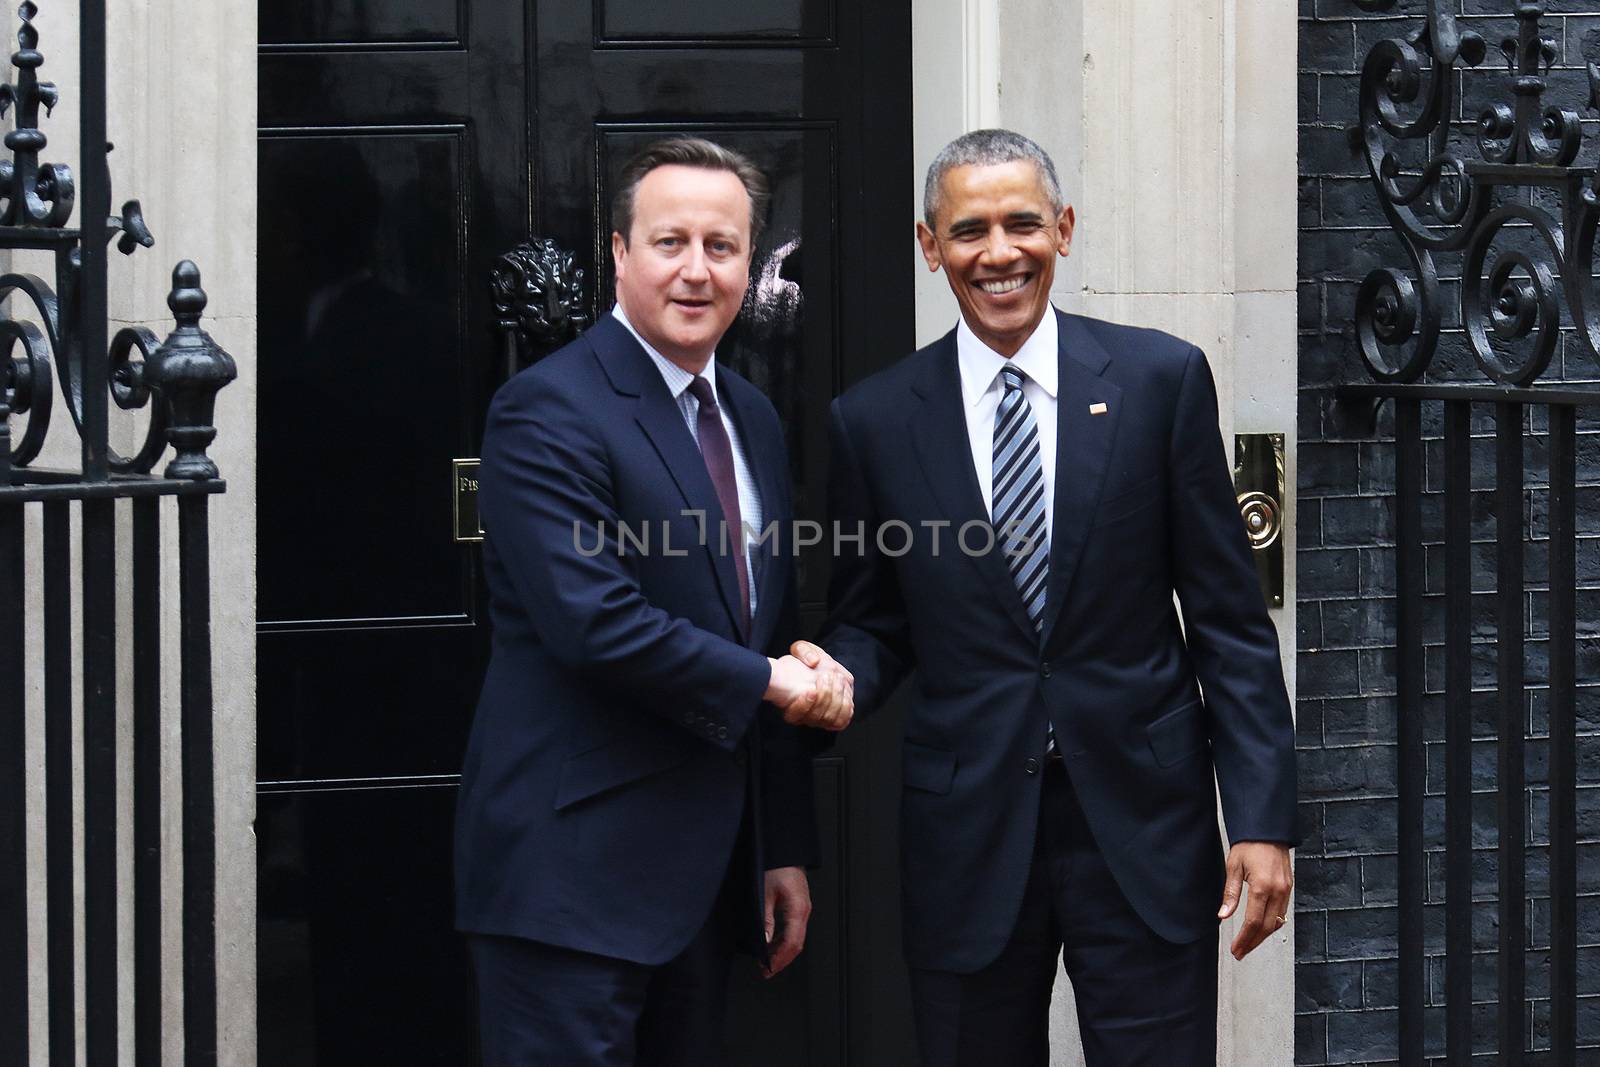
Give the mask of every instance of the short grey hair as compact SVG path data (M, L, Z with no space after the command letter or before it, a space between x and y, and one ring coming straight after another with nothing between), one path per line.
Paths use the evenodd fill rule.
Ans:
M649 172L661 166L678 165L732 173L741 181L749 199L752 246L764 228L770 196L769 184L764 174L742 153L703 138L688 136L677 136L656 141L646 146L629 159L621 171L614 189L611 209L612 229L621 234L625 247L629 242L637 188Z
M1018 133L1004 129L980 129L963 134L945 146L935 157L928 169L925 183L923 205L925 221L932 228L942 198L942 182L946 172L961 166L991 166L1022 160L1032 161L1038 169L1046 193L1054 210L1060 212L1065 204L1055 166L1049 155L1034 141Z

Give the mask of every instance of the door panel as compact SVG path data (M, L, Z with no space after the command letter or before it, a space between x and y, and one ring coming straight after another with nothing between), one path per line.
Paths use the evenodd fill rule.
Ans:
M481 673L464 665L476 662L480 638L474 625L416 626L381 633L355 628L261 636L262 647L274 649L274 661L258 678L258 705L273 717L258 730L257 775L267 783L328 782L355 779L455 776L460 770L471 712L477 697Z
M261 3L259 11L258 33L261 44L283 47L303 47L323 45L386 47L426 44L438 46L461 45L465 0L390 0L379 6L360 0L322 0L318 3Z
M273 239L262 242L260 269L272 282L262 288L261 343L273 358L262 362L261 383L268 396L287 398L314 419L260 419L258 446L273 462L260 466L262 509L272 520L272 535L259 545L258 619L271 626L369 626L411 619L467 619L473 595L471 566L446 529L414 521L449 496L450 462L465 431L466 404L436 407L424 398L459 395L474 376L461 364L470 354L464 316L468 281L465 264L468 145L465 125L262 129L259 156L262 218L273 220ZM327 467L360 473L360 492L312 482L309 473Z
M620 44L758 42L833 44L833 12L836 0L747 0L743 3L707 4L697 0L595 0L597 42L603 45Z
M259 1062L263 1065L454 1065L468 1062L469 969L451 928L450 828L454 807L453 788L405 788L271 793L260 798L257 815L260 919L258 926Z
M911 278L903 270L911 217L909 3L822 0L262 0L260 114L259 727L260 984L263 1064L472 1063L470 976L449 910L450 807L488 646L478 548L451 540L450 459L476 455L485 407L506 363L488 281L497 258L531 236L552 237L584 269L591 320L612 304L609 201L615 175L632 150L665 133L698 132L748 153L770 176L774 197L744 310L718 354L770 396L787 430L799 516L824 520L827 404L842 386L908 352L912 337ZM910 1062L910 1030L898 944L894 825L898 804L897 724L886 719L857 727L814 766L825 861L811 876L815 910L802 960L772 982L736 966L728 1036L734 1064L786 1067ZM827 544L801 556L805 628L821 621Z

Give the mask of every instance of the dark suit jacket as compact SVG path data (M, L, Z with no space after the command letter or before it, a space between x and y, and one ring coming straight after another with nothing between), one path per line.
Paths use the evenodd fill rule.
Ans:
M830 617L820 642L855 674L857 707L872 709L915 667L917 683L903 744L902 865L906 948L912 966L971 973L996 958L1013 928L1033 852L1047 719L1097 842L1127 898L1153 931L1173 942L1189 942L1214 929L1224 876L1212 781L1214 772L1232 839L1292 842L1296 822L1293 732L1274 629L1265 610L1220 440L1214 384L1201 351L1168 335L1058 313L1060 374L1053 533L1042 639L1030 624L1001 551L968 555L955 542L963 523L988 520L974 472L963 410L954 332L848 391L833 405L833 516L850 530L865 521L867 552L846 551L835 561ZM909 552L888 556L872 542L871 529L899 519L918 532ZM936 554L926 522L948 521ZM967 541L974 550L986 544L974 526ZM896 553L904 538L895 532L884 541Z
M513 936L652 965L679 953L705 923L736 849L747 869L745 931L759 944L759 871L816 861L809 759L798 736L762 698L770 672L763 649L783 645L796 634L795 583L789 546L772 541L752 564L760 582L750 641L738 637L739 598L733 561L717 547L721 510L701 454L658 370L626 328L609 315L577 340L509 381L492 400L483 446L479 495L493 632L492 654L468 744L458 803L455 864L457 925L464 931ZM750 384L719 365L718 396L738 427L761 492L766 520L788 526L791 509L782 432L771 404ZM607 546L594 553L603 527Z

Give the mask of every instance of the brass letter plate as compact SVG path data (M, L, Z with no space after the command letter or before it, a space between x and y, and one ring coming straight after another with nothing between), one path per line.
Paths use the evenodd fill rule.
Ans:
M454 523L454 539L458 542L480 542L484 539L478 512L478 478L479 460L475 458L453 459L452 495Z
M1235 440L1235 459L1234 480L1240 512L1253 553L1264 597L1271 607L1282 607L1284 602L1284 574L1283 531L1286 488L1286 455L1284 434L1237 434Z

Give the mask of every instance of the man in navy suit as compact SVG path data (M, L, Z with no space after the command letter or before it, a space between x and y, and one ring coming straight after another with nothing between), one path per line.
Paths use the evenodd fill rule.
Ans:
M851 714L848 673L823 657L815 670L780 651L797 626L785 449L774 408L753 386L714 361L714 347L741 307L767 194L764 178L744 157L702 139L678 138L651 144L623 169L612 211L617 308L580 338L505 384L490 406L480 469L480 502L494 647L468 745L457 808L456 925L468 934L477 980L485 1067L720 1064L724 989L732 951L747 946L776 974L802 950L810 904L804 867L817 861L808 743L795 723L840 730Z
M1212 376L1200 350L1171 336L1056 312L1048 301L1056 258L1068 255L1074 222L1047 154L1009 130L968 133L944 149L929 169L919 241L930 270L944 270L962 311L958 327L937 342L847 391L832 408L833 520L847 530L899 530L836 558L824 644L851 673L862 710L878 707L914 668L917 680L903 740L902 859L905 940L923 1065L1046 1065L1048 1012L1058 952L1072 981L1088 1064L1180 1066L1215 1063L1218 920L1232 914L1247 882L1247 914L1231 949L1241 958L1286 921L1296 800L1292 724L1274 631L1263 602L1226 466ZM1231 844L1225 863L1216 823L1216 782Z

